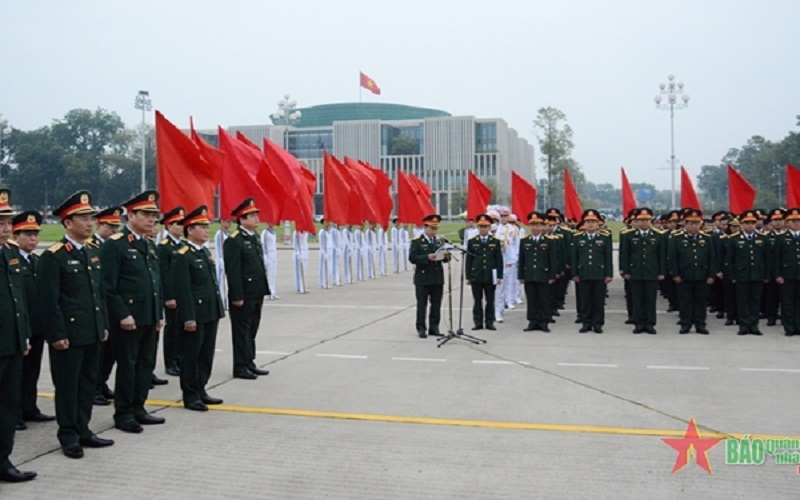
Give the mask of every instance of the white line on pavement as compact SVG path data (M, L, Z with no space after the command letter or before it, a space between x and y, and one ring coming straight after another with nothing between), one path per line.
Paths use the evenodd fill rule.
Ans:
M586 367L597 367L612 368L616 368L619 366L616 364L609 364L587 363L557 363L558 366L563 366Z
M514 363L510 361L498 360L473 360L472 363L475 364L499 365L509 365L514 364Z
M393 357L392 360L397 361L409 361L432 362L446 362L448 359L438 358L424 358L402 357Z
M647 365L647 369L652 369L675 370L710 370L710 367L690 366L680 366L658 365Z
M770 368L740 368L741 371L758 372L771 372L792 373L800 373L800 369L792 369Z
M289 304L285 303L281 304L274 304L270 303L269 307L301 308L312 308L335 309L354 309L363 310L367 309L386 310L403 310L408 309L413 306L372 305L367 305L345 304L340 305L328 304Z
M328 357L332 358L351 359L366 359L369 357L366 355L358 355L336 354L316 354L317 357Z
M256 352L257 354L274 355L280 355L282 356L294 354L294 352L290 352L272 351L261 351L257 350Z

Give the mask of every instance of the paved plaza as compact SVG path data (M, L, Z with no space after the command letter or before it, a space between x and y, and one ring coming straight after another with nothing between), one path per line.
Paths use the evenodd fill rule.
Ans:
M174 499L179 498L603 498L615 499L732 498L797 498L800 482L799 465L779 465L769 456L763 465L725 465L726 443L721 442L707 453L713 475L700 468L693 457L681 471L671 473L679 453L660 439L683 437L692 416L702 433L747 434L799 438L800 337L784 338L781 328L762 325L763 337L736 335L736 326L724 327L723 320L709 319L710 336L677 334L677 313L663 313L666 304L660 298L657 335L633 335L625 317L621 280L611 282L604 334L577 334L572 286L566 307L550 333L521 331L526 324L524 306L508 311L497 331L475 331L489 342L476 346L457 339L437 349L437 338L418 339L414 327L415 304L411 271L325 290L317 288L317 252L312 252L306 279L310 294L294 294L292 251L279 251L278 301L266 301L258 342L258 365L272 372L254 381L233 379L229 319L221 322L210 394L226 402L204 414L182 409L178 379L165 376L160 353L158 374L171 382L150 392L150 411L167 419L166 425L146 427L142 435L125 434L113 428L112 407L95 407L91 428L100 436L117 442L109 449L87 449L83 460L64 458L57 441L55 423L33 424L18 434L12 460L22 470L35 470L39 478L27 484L0 484L0 498L41 499L57 495L75 499L128 498ZM54 413L49 368L45 365L40 386L42 411ZM470 332L472 297L466 291L464 326ZM446 331L448 314L444 312L442 329ZM458 307L457 287L452 298Z

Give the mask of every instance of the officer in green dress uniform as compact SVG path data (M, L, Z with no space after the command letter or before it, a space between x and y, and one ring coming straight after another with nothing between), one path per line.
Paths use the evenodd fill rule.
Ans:
M36 477L36 472L24 472L17 469L10 460L19 413L23 358L30 348L29 341L30 333L21 264L21 256L16 245L8 240L12 232L12 218L16 215L10 204L11 190L0 187L0 481L11 482L29 481Z
M524 287L527 303L527 325L522 331L529 331L540 330L544 332L550 332L548 324L551 314L550 308L552 301L551 296L558 272L556 253L556 240L552 237L545 234L546 218L545 214L538 212L527 213L527 220L530 230L530 234L521 239L520 243L517 278Z
M798 303L800 299L800 208L794 207L785 211L785 223L786 229L779 237L777 243L777 250L776 265L774 273L776 282L780 288L781 314L783 328L786 336L800 335L800 307Z
M496 287L502 284L504 267L502 244L500 240L490 235L491 217L486 214L479 214L476 219L479 234L469 240L467 244L466 269L466 285L471 287L474 301L473 312L473 330L480 330L484 326L490 330L496 330L495 324L495 297ZM483 302L485 297L485 307Z
M438 214L430 214L423 219L423 234L411 241L409 251L409 262L415 265L413 282L415 286L416 306L416 330L420 338L426 338L429 333L433 335L441 335L439 327L444 280L443 262L449 261L449 255L445 256L444 260L436 260L436 250L444 244L444 240L436 237L441 218ZM428 329L426 333L426 312L430 301L430 312L428 316Z
M582 321L582 326L579 330L580 334L592 330L598 334L603 334L604 318L604 305L607 285L613 280L613 246L610 237L606 234L600 234L599 227L601 217L598 211L593 209L586 209L582 215L583 230L576 233L573 238L572 247L572 267L578 300L578 314Z
M675 284L679 310L680 324L680 334L688 334L693 324L697 333L707 335L706 320L709 288L713 284L717 269L711 236L699 230L704 216L699 210L688 209L683 214L684 230L671 236L668 243L668 260L671 278Z
M635 208L629 211L623 221L625 226L620 232L619 239L619 248L623 248L623 241L636 230L631 226L633 226L637 209ZM620 275L623 279L624 292L627 316L624 324L633 324L632 295L630 291L630 280L624 280L623 274L620 270Z
M765 227L764 235L767 241L769 253L769 262L774 263L776 262L778 250L778 241L785 231L784 226L784 210L778 208L769 211L766 216L768 221ZM779 311L780 302L779 291L779 286L772 276L765 285L762 298L762 309L763 315L767 320L767 326L776 326L777 320L780 316Z
M177 302L176 319L178 326L178 344L180 348L180 376L184 407L196 411L207 411L209 404L222 404L222 399L212 397L205 391L212 370L219 319L224 316L224 309L216 279L216 268L209 251L205 246L209 238L209 220L207 207L202 205L186 215L182 222L186 242L172 258L171 274L169 279L174 281Z
M631 294L633 319L635 327L633 333L638 334L644 332L651 334L656 334L655 326L656 322L656 305L658 282L664 279L666 256L666 250L664 232L651 227L653 212L649 207L638 208L634 219L635 230L622 239L619 254L619 267L624 279L630 281L629 290Z
M739 328L738 335L750 334L762 336L758 326L760 307L764 284L773 273L769 260L768 246L765 236L756 231L756 226L758 219L756 212L751 210L740 215L741 231L737 234L730 237L728 241L727 268L735 288Z
M38 303L38 293L37 285L39 270L39 256L34 253L39 241L39 234L42 215L35 211L26 211L15 216L13 220L12 232L20 254L26 301L28 306L31 332L30 343L30 351L23 362L21 402L21 420L18 425L17 430L28 428L25 422L43 422L55 420L55 416L43 414L37 405L37 386L41 370L41 364L44 345L44 333L39 320L42 316L39 311L35 310Z
M89 191L82 190L72 195L54 210L53 214L61 218L66 233L63 239L49 248L42 255L40 263L39 307L48 313L42 315L41 322L48 342L52 377L55 388L55 401L59 443L65 456L76 459L84 457L84 447L100 448L113 445L113 441L97 437L89 428L98 373L102 342L108 337L106 310L102 289L102 277L100 257L96 248L87 245L86 240L91 236L94 212Z
M146 190L123 204L127 212L127 225L103 244L100 250L110 329L117 365L115 387L115 427L126 432L141 433L144 425L163 424L166 419L149 414L144 407L150 388L157 355L158 332L163 325L162 285L156 247L149 237L154 231L159 212L157 204L158 194L155 190Z
M260 238L256 231L259 223L259 211L253 198L248 198L233 210L231 216L237 220L238 230L233 232L223 243L223 255L228 284L228 294L233 346L233 377L254 380L260 375L268 375L269 371L258 368L255 364L256 350L255 340L261 319L264 297L270 294Z
M180 328L176 318L176 286L169 278L173 256L185 243L181 240L184 230L182 223L185 213L184 208L179 206L172 209L164 214L161 223L167 231L166 235L158 244L157 251L163 287L163 296L165 311L165 324L162 341L165 370L168 375L180 376L177 339Z
M119 231L122 222L121 217L124 208L117 206L112 206L98 212L95 219L95 232L87 241L89 245L98 248L108 239ZM115 362L113 347L110 334L109 338L103 343L101 357L98 383L96 393L93 402L94 405L107 406L114 397L114 393L110 388L107 383Z

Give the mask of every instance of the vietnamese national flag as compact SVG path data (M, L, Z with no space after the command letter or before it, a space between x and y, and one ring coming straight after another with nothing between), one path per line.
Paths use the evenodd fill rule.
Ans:
M527 217L529 213L535 210L537 193L535 187L513 170L511 172L511 212L517 215L519 221L527 221Z
M468 176L467 205L467 219L476 220L477 216L485 212L492 196L492 191L484 184L480 180L472 171L469 171Z
M795 208L800 207L800 170L799 170L790 164L787 164L786 173L786 204L787 208Z
M756 195L756 190L752 186L738 171L734 169L732 165L728 165L728 172L729 194L729 211L737 215L753 208Z
M220 165L214 161L209 161L213 156L211 152L206 152L190 138L165 118L161 112L156 111L156 153L158 186L161 206L168 210L178 206L183 206L189 211L201 205L206 205L212 217L214 209L214 190L220 179Z
M636 209L636 200L624 168L621 168L622 187L621 191L622 197L622 207L623 217L627 217L631 210Z
M700 202L693 185L691 178L685 168L681 165L681 208L690 208L702 211L702 208Z
M565 215L566 219L576 221L580 220L583 212L579 197L568 170L564 169L564 188L565 192L564 196L565 204Z
M297 230L316 234L313 209L313 198L316 186L316 179L313 173L304 168L296 158L281 147L265 138L263 142L264 157L274 173L281 181L285 195L284 202L281 212L281 220L294 221Z
M369 90L374 94L379 95L381 94L381 90L374 80L366 75L362 72L360 72L360 86Z

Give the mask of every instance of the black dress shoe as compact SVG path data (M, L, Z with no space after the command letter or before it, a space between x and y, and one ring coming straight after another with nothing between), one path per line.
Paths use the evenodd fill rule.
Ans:
M265 370L255 367L249 369L251 373L252 373L259 376L265 376L269 374L269 370Z
M29 422L46 422L55 420L56 418L55 416L49 415L40 412L32 415L24 415L22 420Z
M482 330L483 328L483 326L478 324L475 324L472 328L473 331L478 330Z
M253 373L248 370L243 372L234 373L234 378L244 379L249 380L254 380L258 378L256 374Z
M150 414L144 414L146 415L136 416L135 418L136 422L141 425L157 425L165 423L165 418L161 417L154 416Z
M579 324L583 323L583 320L580 318L576 318L576 321L575 319L574 323Z
M79 444L84 447L95 448L99 448L112 446L114 443L114 441L110 439L99 438L98 436L94 435L89 438L83 438L79 440Z
M114 423L116 428L125 432L134 433L140 433L144 430L139 423L134 420L126 420L128 421Z
M696 327L696 331L698 334L707 335L709 334L709 331L704 327Z
M420 329L419 331L418 329L418 337L421 338L427 338L427 334L425 330Z
M151 384L154 385L166 385L169 383L168 380L162 379L153 374L152 377Z
M649 334L656 334L657 332L654 327L648 327L644 329L645 332Z
M682 327L679 331L680 334L686 334L690 332L690 327Z
M543 332L547 332L546 333L551 331L547 325L546 323L545 325L543 325L539 328L538 329Z
M172 366L174 367L170 367L166 368L165 372L167 375L174 376L180 376L180 369L177 367Z
M590 331L591 331L591 327L588 325L583 325L583 327L579 329L579 333L586 333Z
M628 319L623 323L626 324L634 324L634 321L632 319Z
M108 406L110 403L108 399L101 394L98 394L94 396L92 403L97 406Z
M104 398L108 400L112 400L115 398L115 394L113 390L112 390L106 385L104 385L101 389L101 393Z
M796 334L792 332L785 332L784 335L788 337L794 336Z
M74 442L73 444L62 446L62 450L64 455L70 458L79 459L84 457L84 453L83 449L80 444Z
M29 481L35 478L38 474L29 471L25 472L20 471L15 467L11 467L5 470L0 471L0 481L11 482L22 482Z
M734 324L734 320L730 319L727 319L724 324L726 326L732 326Z
M195 402L188 403L184 403L184 407L187 409L194 411L199 411L203 412L208 411L208 407L203 402L199 401L193 401Z
M536 329L536 325L532 324L534 323L529 323L524 329L523 327L523 331L533 331Z
M28 428L27 424L23 421L19 420L15 425L15 429L16 431L20 431L28 429Z
M603 333L603 330L601 326L594 326L594 333L599 334Z
M208 395L206 395L202 397L202 403L208 405L219 405L223 403L223 400L219 398L212 397Z
M757 329L750 331L750 334L758 336L762 336L763 335L761 331Z
M634 334L639 334L645 331L646 330L642 327L638 327L638 325L633 331Z
M487 323L486 328L488 330L496 330L496 328L493 323Z
M737 335L744 336L742 335L746 335L749 333L745 330L739 330L737 333Z

